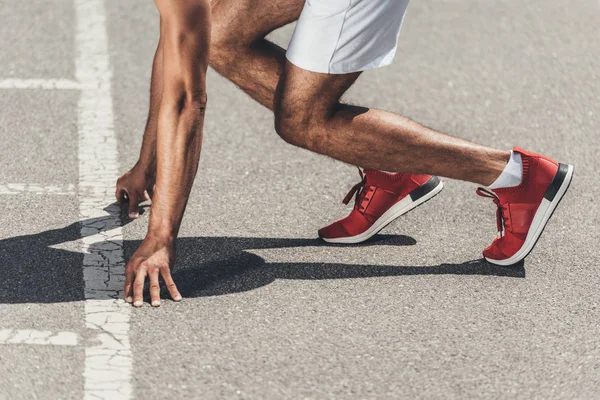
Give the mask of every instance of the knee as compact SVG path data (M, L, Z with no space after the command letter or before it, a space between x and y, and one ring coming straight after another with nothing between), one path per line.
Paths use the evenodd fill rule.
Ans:
M302 142L303 132L307 131L308 127L306 123L294 113L286 112L277 108L275 111L275 130L280 137L286 142L295 146L304 147Z
M317 116L313 115L308 108L303 105L296 105L291 102L281 101L277 101L275 105L275 129L278 135L286 142L295 146L315 151L318 151L319 145L322 141L320 125Z
M228 59L230 59L233 52L231 35L228 31L226 18L220 14L213 8L213 16L211 34L211 41L210 62L211 66L226 64Z
M231 64L235 62L236 54L246 45L245 41L241 39L244 36L239 32L240 26L235 24L239 16L229 10L226 6L226 4L215 3L212 8L211 38L210 65L220 73L226 72L231 68Z
M212 12L211 35L211 66L216 67L227 68L231 63L235 62L236 55L250 47L255 39L249 22L245 16L245 9L250 6L241 1L236 7L232 7L226 3L221 4L219 1L213 1Z

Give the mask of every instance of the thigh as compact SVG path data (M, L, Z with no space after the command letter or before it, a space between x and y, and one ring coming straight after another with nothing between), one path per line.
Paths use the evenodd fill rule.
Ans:
M234 44L243 46L262 38L274 30L298 19L303 7L305 0L213 0L212 5L213 27L213 35L219 38L226 38Z

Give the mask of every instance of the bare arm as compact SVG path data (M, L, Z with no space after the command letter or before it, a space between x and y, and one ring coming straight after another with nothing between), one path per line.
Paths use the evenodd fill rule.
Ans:
M156 176L156 142L158 126L158 116L162 97L163 85L163 23L161 18L160 27L160 36L153 62L152 69L150 95L150 103L148 117L146 123L139 159L137 164L155 180Z
M144 201L153 196L153 191L156 180L156 144L158 120L158 116L162 97L163 83L163 40L164 32L162 18L160 24L160 36L153 61L152 68L150 95L150 105L139 158L134 167L119 178L116 185L116 198L123 205L127 207L130 219L139 217L139 204Z
M173 299L180 300L180 296L170 274L175 258L175 242L198 166L201 148L204 113L207 99L205 89L210 39L210 0L155 0L163 23L163 87L158 117L156 145L157 177L152 209L147 236L132 257L127 266L125 290L126 299L138 306L143 305L143 289L145 278L149 277L152 306L160 305L159 273L163 278Z

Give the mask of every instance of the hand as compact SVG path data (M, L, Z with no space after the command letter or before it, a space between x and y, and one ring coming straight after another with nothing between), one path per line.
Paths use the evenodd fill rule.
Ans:
M145 279L149 278L150 285L151 305L155 307L160 306L160 295L159 274L161 275L168 289L172 299L179 302L182 298L171 276L170 271L174 263L175 257L175 244L174 240L166 240L157 238L149 233L135 252L129 261L126 267L125 300L130 303L133 302L134 307L141 307L143 304L143 294Z
M135 218L139 217L139 204L150 199L153 195L153 190L155 183L155 171L149 171L138 163L129 171L123 175L117 180L116 189L116 195L117 201L122 205L128 204L128 214L130 218Z

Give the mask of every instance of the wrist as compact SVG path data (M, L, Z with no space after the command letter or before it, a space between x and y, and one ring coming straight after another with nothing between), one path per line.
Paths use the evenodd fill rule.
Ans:
M158 241L162 243L172 243L176 241L177 235L176 233L170 230L160 229L156 229L149 227L146 237Z
M151 212L147 235L159 240L163 242L173 242L177 238L178 232L179 227L167 221L163 221L152 217L153 212Z

